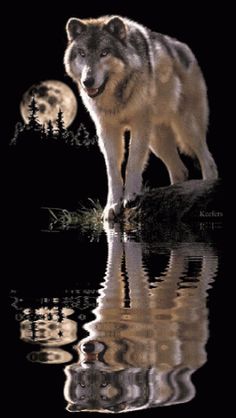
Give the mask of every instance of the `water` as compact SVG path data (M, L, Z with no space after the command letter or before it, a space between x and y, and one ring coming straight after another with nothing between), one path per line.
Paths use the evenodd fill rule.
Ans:
M44 271L47 277L45 282L39 280L36 286L23 284L11 289L11 310L14 316L15 349L14 358L20 371L19 383L23 385L27 400L43 410L56 411L61 417L63 413L86 411L113 413L149 410L159 407L173 406L182 414L183 404L202 405L206 393L203 389L205 378L214 388L213 379L208 370L204 372L208 359L206 346L211 347L209 340L209 309L215 305L208 302L219 274L220 256L218 245L214 240L200 238L196 234L188 235L188 240L171 239L151 242L144 242L140 235L132 235L122 231L116 226L110 230L107 226L98 243L80 242L73 236L60 234L51 242L51 235L43 235L44 245L41 256L40 277ZM197 394L194 375L199 369L197 382L201 395ZM45 257L49 248L53 248L50 258ZM24 410L24 400L20 397L21 409ZM63 271L69 272L67 278Z

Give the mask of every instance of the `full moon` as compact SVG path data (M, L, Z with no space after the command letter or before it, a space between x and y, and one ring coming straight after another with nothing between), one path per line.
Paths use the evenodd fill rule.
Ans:
M32 96L34 96L38 109L38 119L41 124L46 125L50 119L54 127L56 121L59 109L63 112L64 122L66 128L73 122L77 112L77 101L75 96L72 90L64 83L60 81L54 80L46 80L34 85L27 90L24 94L21 101L20 106L20 110L23 120L28 124L28 117L29 111L28 107L32 99Z

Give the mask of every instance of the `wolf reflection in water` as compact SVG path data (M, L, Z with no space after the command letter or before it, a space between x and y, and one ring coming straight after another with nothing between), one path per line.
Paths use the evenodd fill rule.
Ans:
M208 315L206 303L207 292L213 279L217 272L218 260L214 250L209 243L179 243L171 245L160 243L148 247L136 242L125 239L120 232L108 228L107 232L108 248L108 257L106 273L97 302L97 306L93 311L95 319L84 326L89 336L78 342L74 347L78 354L78 361L65 367L66 379L64 391L68 411L124 412L188 402L195 396L195 389L191 381L191 375L207 361L205 347L208 336ZM36 361L47 363L56 363L71 362L72 356L60 347L73 341L76 337L74 321L68 319L64 311L65 317L60 325L48 321L47 330L40 334L35 333L35 338L42 347ZM157 278L149 273L148 262L144 262L144 252L157 261L160 255L168 256L169 260L163 272ZM21 327L22 331L21 336L25 341L32 342L26 332L28 327L22 323ZM39 331L40 324L35 323L34 328Z
M205 345L208 337L207 310L206 304L207 290L217 270L217 259L210 245L198 243L188 244L179 244L171 250L168 266L160 280L150 283L142 261L142 248L140 243L131 241L123 242L120 234L108 229L107 233L109 250L106 275L98 301L98 305L94 312L97 318L85 326L90 336L77 343L79 362L66 367L65 397L68 402L68 411L93 410L104 412L122 412L187 402L193 398L195 392L191 379L191 374L205 363L206 359ZM197 277L186 277L189 261L202 262ZM129 294L130 306L126 307L127 292ZM156 253L163 251L162 247L154 249ZM126 273L122 273L124 262Z

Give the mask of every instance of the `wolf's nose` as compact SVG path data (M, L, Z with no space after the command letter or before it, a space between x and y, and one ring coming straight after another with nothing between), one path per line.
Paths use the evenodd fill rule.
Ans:
M90 78L86 78L83 83L86 88L90 88L94 85L95 79L92 77L88 77Z

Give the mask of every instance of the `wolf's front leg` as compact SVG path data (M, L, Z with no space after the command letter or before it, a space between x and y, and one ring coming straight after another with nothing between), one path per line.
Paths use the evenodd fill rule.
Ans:
M114 126L107 126L101 129L99 133L99 145L102 152L104 156L106 165L108 180L108 192L107 203L103 213L103 218L105 221L109 221L113 220L120 212L123 198L123 182L121 174L121 166L123 158L124 151L124 147L121 128Z
M131 140L129 150L129 155L126 172L126 178L124 198L124 205L126 206L128 202L135 199L136 195L140 194L142 186L142 173L146 163L148 157L149 151L150 133L146 123L141 124L132 129L131 136Z

